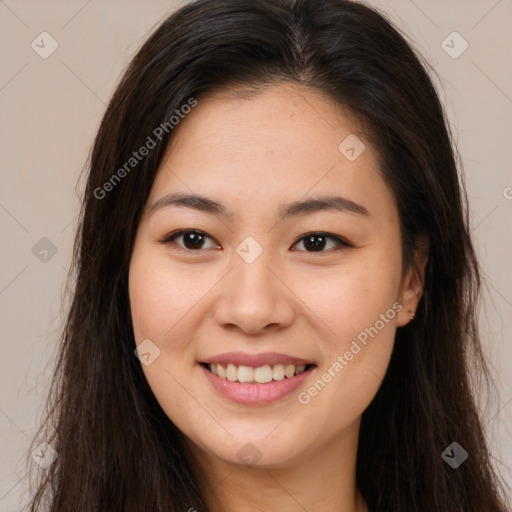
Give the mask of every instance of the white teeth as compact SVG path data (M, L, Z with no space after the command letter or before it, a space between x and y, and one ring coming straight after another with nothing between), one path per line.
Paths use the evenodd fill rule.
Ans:
M226 378L231 381L236 381L238 377L238 369L235 365L231 364L227 364L226 374Z
M273 379L276 380L280 380L284 379L284 365L278 364L273 367Z
M254 380L258 383L267 383L272 381L272 370L270 366L266 365L265 366L256 368L254 370Z
M264 384L273 381L283 380L285 378L291 378L305 371L305 365L289 365L277 364L272 367L268 365L255 368L247 366L237 366L230 363L225 367L220 364L215 363L207 365L211 372L221 378L226 379L232 382L238 381L239 382Z
M238 378L239 382L252 382L253 380L255 371L252 367L244 366L239 366L238 369Z
M295 370L295 366L293 365L287 365L284 372L286 377L290 378L294 376Z

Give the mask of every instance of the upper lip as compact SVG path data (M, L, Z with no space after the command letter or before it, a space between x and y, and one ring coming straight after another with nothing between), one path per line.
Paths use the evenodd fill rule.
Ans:
M279 353L272 353L250 354L234 352L215 355L202 362L209 364L221 364L226 365L231 363L237 366L241 366L258 367L267 365L272 366L279 364L288 365L303 365L314 364L313 362L301 358Z

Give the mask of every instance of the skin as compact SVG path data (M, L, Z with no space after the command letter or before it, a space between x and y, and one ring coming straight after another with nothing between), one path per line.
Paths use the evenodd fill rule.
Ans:
M209 506L214 510L347 511L367 511L354 480L360 417L375 395L388 366L397 328L407 324L420 298L427 251L425 242L415 257L419 271L403 267L398 212L394 196L380 175L376 150L365 137L356 121L340 107L315 90L280 83L247 98L230 89L200 99L197 106L176 126L139 225L130 266L129 285L131 307L136 344L148 338L160 349L160 356L143 369L150 386L166 414L186 436L187 445ZM313 361L317 366L300 389L269 405L249 406L232 402L212 388L198 363L224 352L280 352ZM297 397L325 373L365 328L372 326L396 303L403 307L324 388L305 405ZM365 207L370 215L328 210L276 220L279 205L319 195L340 195ZM151 205L170 192L198 193L222 203L233 213L229 218L186 207L172 206L150 213ZM178 229L198 229L208 234L202 249L186 249L183 236L165 244L159 241ZM338 247L331 239L319 253L304 245L304 234L323 231L346 239L353 247ZM349 134L355 134L367 147L354 162L349 160L337 148ZM256 239L263 251L256 260L248 264L235 250L248 235ZM257 448L259 459L248 466L237 454L249 442Z

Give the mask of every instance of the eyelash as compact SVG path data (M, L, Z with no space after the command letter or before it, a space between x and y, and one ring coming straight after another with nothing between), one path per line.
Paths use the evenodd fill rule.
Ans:
M339 236L324 232L320 231L316 232L308 232L295 241L293 246L309 237L314 236L324 237L335 241L337 246L326 251L325 250L319 251L309 251L303 250L300 252L306 252L312 254L317 254L328 253L333 250L337 251L344 247L348 248L355 247ZM177 238L188 233L195 233L206 237L214 241L214 239L204 232L200 230L192 229L183 229L171 233L161 240L158 241L163 244L170 244ZM177 250L190 253L195 252L199 253L203 251L201 248L196 250L185 248L177 244Z

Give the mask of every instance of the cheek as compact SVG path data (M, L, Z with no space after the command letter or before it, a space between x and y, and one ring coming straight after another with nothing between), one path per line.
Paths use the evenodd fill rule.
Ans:
M370 327L379 321L380 330L384 330L380 317L391 309L385 320L391 320L394 325L396 313L392 308L395 303L400 280L400 262L390 257L384 262L382 256L373 260L361 257L359 262L315 274L310 273L306 279L294 278L293 290L323 327L333 349L340 350L366 328Z
M215 281L209 274L196 269L195 271L170 265L169 261L159 255L151 254L142 250L139 252L134 249L129 277L130 303L136 341L142 338L153 338L162 343L180 329L174 327L182 327L189 315L200 302L206 291L214 285Z
M346 317L340 312L339 322L335 325L336 335L331 336L327 349L328 356L309 387L299 395L299 402L306 405L311 421L319 417L324 418L332 435L337 434L363 413L376 394L386 373L393 348L396 329L396 311L390 303L389 307L377 308L378 314L371 315L366 309L364 315L360 314L357 318Z
M159 349L159 355L147 365L141 364L143 372L152 391L167 416L181 429L190 430L190 422L202 423L201 408L190 402L195 390L183 385L191 379L190 370L194 371L193 364L193 356L189 353L191 349L186 333L190 330L187 324L193 317L194 308L200 301L205 292L203 285L208 286L198 275L194 277L170 267L168 262L155 253L136 245L133 252L129 275L129 296L136 345L149 338ZM186 410L188 414L179 414L176 412Z
M300 297L317 319L317 324L325 334L323 340L326 357L319 371L317 379L311 388L305 390L301 403L312 403L317 415L319 409L325 409L322 414L332 417L333 425L339 425L336 416L342 410L345 418L353 418L362 413L375 395L386 372L394 344L397 316L402 307L396 301L400 278L400 259L390 254L387 258L381 253L358 263L338 269L330 275L323 276L321 280L312 278L302 285L296 284Z

